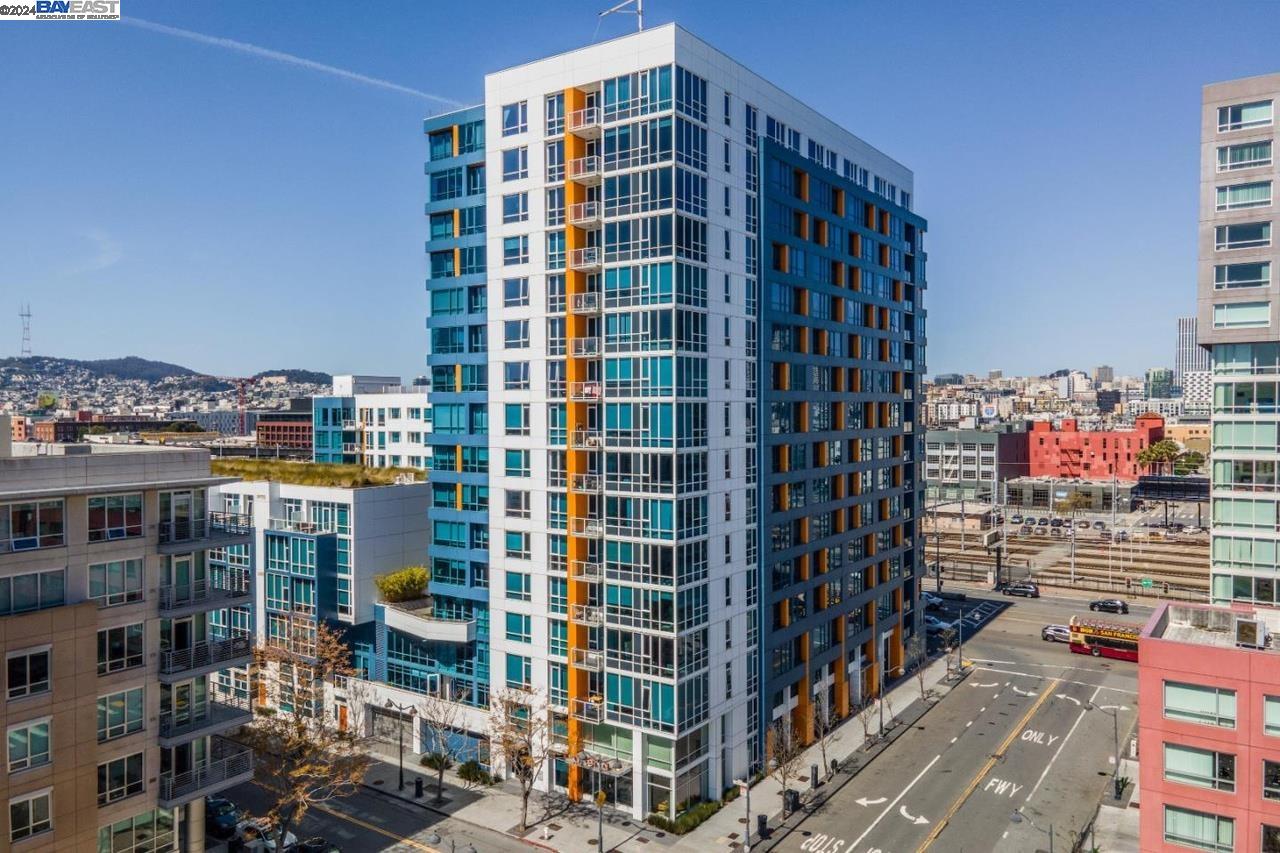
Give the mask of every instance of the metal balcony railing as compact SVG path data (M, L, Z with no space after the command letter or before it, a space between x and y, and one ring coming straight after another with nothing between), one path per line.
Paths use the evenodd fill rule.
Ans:
M600 355L601 349L601 342L599 337L588 337L584 338L574 338L572 348L574 356L579 357L594 357Z
M222 738L214 738L211 744L209 759L203 764L190 770L178 773L172 772L160 774L158 795L162 805L169 807L201 794L211 792L223 786L239 781L253 772L253 754L250 748Z
M184 584L162 584L158 589L159 609L163 611L207 603L215 608L248 597L251 593L251 573L245 570L234 570L229 572L227 577L216 580L200 579Z
M604 523L602 519L586 518L573 518L571 521L571 529L574 534L579 536L591 538L599 538L604 536Z
M602 486L602 479L599 475L593 474L572 474L570 477L570 485L573 491L580 492L595 492L600 490Z
M249 515L223 512L210 512L204 517L164 521L159 522L159 544L166 544L206 539L213 533L247 534L252 532L252 520Z
M587 450L595 450L603 448L604 444L603 437L600 431L579 429L573 431L572 438L572 446L574 449Z
M601 303L600 294L596 292L574 293L571 302L572 311L576 314L598 314L601 309Z
M575 667L597 671L604 669L604 652L597 650L574 648L572 650L571 661Z
M571 250L569 256L569 265L571 269L579 271L590 271L599 269L602 263L602 253L599 247L590 246Z
M594 381L587 381L585 382L575 382L571 384L570 389L571 398L576 401L597 401L601 399L602 391L602 383Z
M585 183L599 183L601 176L601 158L597 155L589 155L571 160L568 164L569 179Z
M602 204L598 201L577 202L570 206L569 213L569 222L577 227L596 225L601 221L603 210Z
M570 609L570 617L575 622L587 625L601 625L603 622L603 612L600 607L591 605L573 604Z
M159 720L159 733L161 738L173 739L214 727L228 728L250 722L254 714L248 697L233 697L209 700L202 706L182 715L171 712L161 713Z
M572 562L572 575L576 579L593 582L601 580L603 576L602 563L595 561L588 561L576 560Z
M216 641L200 642L188 647L179 649L163 650L160 656L160 674L175 674L245 658L251 654L251 642L248 636L239 636Z
M604 702L599 699L592 699L574 698L572 702L571 713L576 719L591 723L599 723L603 721Z
M601 113L598 107L591 106L574 111L568 114L567 128L571 132L583 135L595 135L599 133L601 124Z

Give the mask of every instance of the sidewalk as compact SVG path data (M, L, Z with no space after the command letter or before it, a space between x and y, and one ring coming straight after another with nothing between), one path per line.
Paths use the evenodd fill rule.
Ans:
M521 805L518 786L510 780L487 788L476 788L463 783L452 770L445 773L445 802L435 803L435 775L419 764L420 755L405 751L405 791L398 792L398 757L382 748L365 778L365 787L415 803L434 812L490 830L506 833L515 840ZM676 837L606 807L603 823L604 850L622 853L700 853L711 850L739 850L746 825L744 798L738 797L689 834ZM590 803L571 803L562 795L535 791L530 798L528 814L531 830L520 840L529 847L557 851L599 850L597 809ZM860 752L865 740L860 722L850 717L837 728L827 746L827 760L840 762L843 772L821 786L819 795L826 797L859 771L876 752ZM899 721L917 718L923 711L917 679L912 674L886 692L894 715L886 718L886 732L898 733ZM755 838L756 814L769 813L771 829L777 830L781 806L781 785L768 775L751 790L752 842ZM807 780L811 764L821 765L821 749L815 744L802 755L800 777L789 785L807 801L815 792ZM925 668L925 687L940 696L947 693L945 657ZM423 798L414 798L414 778L424 779Z
M1119 774L1133 780L1131 793L1128 800L1117 804L1110 797L1109 793L1104 795L1092 832L1092 845L1103 851L1127 851L1139 849L1139 791L1137 783L1139 776L1138 762L1130 759L1121 759Z

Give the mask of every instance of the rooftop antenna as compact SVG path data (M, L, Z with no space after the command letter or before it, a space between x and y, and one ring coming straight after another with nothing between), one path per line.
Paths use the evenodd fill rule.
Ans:
M22 322L22 336L21 357L27 358L32 355L31 341L30 322L32 316L29 303L21 305L19 316Z
M599 18L603 18L608 15L616 13L623 14L633 14L637 16L637 31L643 31L644 27L643 20L643 0L624 0L624 1L603 12L599 13ZM631 10L625 7L634 6Z

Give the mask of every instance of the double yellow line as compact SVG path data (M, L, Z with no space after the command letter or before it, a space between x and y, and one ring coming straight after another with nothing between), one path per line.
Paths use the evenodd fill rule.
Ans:
M916 851L922 853L933 844L949 822L981 781L1004 754L1042 704L1051 696L1061 680L1055 678L1042 690L1040 696L1013 728L1005 739L950 807L944 817L938 821L933 830Z

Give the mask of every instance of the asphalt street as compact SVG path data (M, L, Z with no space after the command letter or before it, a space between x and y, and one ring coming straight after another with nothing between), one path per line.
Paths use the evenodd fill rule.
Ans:
M1049 850L1049 826L1053 826L1055 849L1070 849L1074 833L1087 822L1112 773L1117 728L1122 744L1136 714L1136 664L1075 655L1063 644L1042 641L1039 630L1047 623L1066 623L1072 613L1090 613L1081 599L1015 599L981 593L949 608L946 618L964 620L964 657L975 665L973 673L875 761L815 811L774 849L810 853L902 853L929 850L963 853ZM1135 606L1130 616L1101 616L1109 620L1142 623L1151 610ZM1011 820L1015 809L1022 813L1019 822Z

